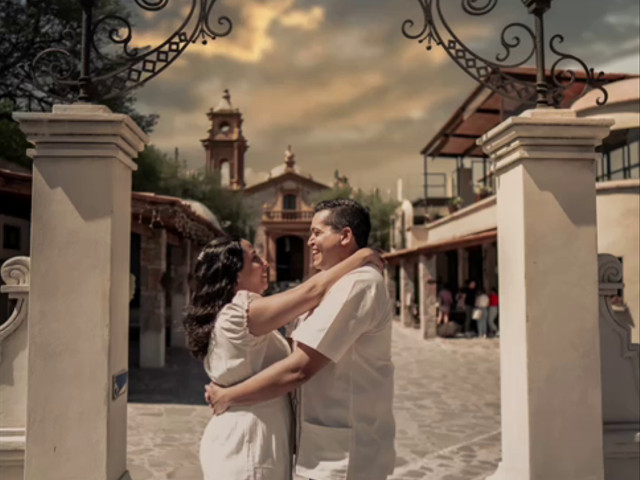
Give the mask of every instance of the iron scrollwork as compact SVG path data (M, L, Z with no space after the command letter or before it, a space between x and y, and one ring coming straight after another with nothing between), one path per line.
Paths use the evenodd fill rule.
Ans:
M416 29L416 22L410 19L405 20L402 26L403 35L422 44L426 42L426 49L431 51L434 45L442 47L451 59L466 73L479 83L500 95L526 104L533 103L557 106L561 104L567 90L576 83L577 75L574 70L558 68L565 62L575 62L585 73L585 85L579 96L583 95L591 88L599 89L603 94L596 102L601 105L607 102L608 94L602 83L603 72L597 74L576 56L561 52L557 46L564 41L562 35L554 35L549 42L549 48L558 58L553 62L548 78L545 66L545 45L543 15L550 8L551 0L521 0L535 18L535 29L522 22L513 22L503 28L500 35L500 43L503 50L495 55L495 59L491 60L472 51L451 28L443 11L441 0L418 0L423 14L423 22L421 28ZM461 0L461 9L468 15L479 17L493 12L498 4L498 0ZM535 83L517 78L507 71L524 65L535 57L536 61L537 74Z
M126 93L144 84L161 73L181 55L189 45L199 41L205 45L210 40L229 35L232 29L232 21L226 16L216 16L214 10L217 0L191 0L191 5L184 19L171 35L155 47L140 48L132 46L133 27L128 19L116 13L105 13L94 21L92 17L98 0L78 0L83 10L82 37L80 55L76 53L78 44L72 32L66 38L66 46L49 48L38 54L29 65L31 79L36 88L61 101L77 100L84 101L96 101L109 99ZM162 11L171 0L134 0L138 7L149 12Z

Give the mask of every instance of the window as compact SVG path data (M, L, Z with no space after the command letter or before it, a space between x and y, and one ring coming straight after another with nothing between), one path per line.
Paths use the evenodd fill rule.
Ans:
M283 202L283 209L286 210L296 210L297 208L297 199L296 195L290 194L286 194L288 195L284 195Z
M616 180L634 178L638 178L640 173L640 163L639 159L640 153L640 143L637 130L628 133L624 143L619 147L604 153L597 166L597 181Z
M11 225L3 225L3 248L7 250L20 250L20 227Z

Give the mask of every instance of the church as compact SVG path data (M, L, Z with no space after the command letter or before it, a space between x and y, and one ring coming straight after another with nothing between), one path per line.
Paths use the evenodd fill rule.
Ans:
M296 164L295 156L290 146L286 150L283 162L272 169L265 180L248 186L245 181L245 155L248 149L248 143L242 131L243 117L240 110L232 106L230 92L226 89L218 106L207 113L210 124L207 138L201 140L207 156L205 166L207 172L218 172L223 185L244 195L247 206L256 216L254 246L269 264L269 282L284 286L301 281L311 273L310 252L307 242L313 212L314 196L330 187L315 180L312 176L302 171Z

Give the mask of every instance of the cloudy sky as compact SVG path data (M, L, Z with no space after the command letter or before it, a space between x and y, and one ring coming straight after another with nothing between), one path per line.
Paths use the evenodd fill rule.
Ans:
M321 181L330 182L336 168L360 188L378 187L384 192L395 190L397 178L403 179L407 196L419 197L422 186L422 158L418 153L476 85L437 48L428 53L423 46L402 36L401 25L407 19L421 20L418 0L217 0L217 12L231 16L235 26L232 34L203 46L194 44L175 64L137 93L141 111L158 113L161 118L152 136L153 144L171 153L176 146L191 167L198 168L204 165L204 152L199 140L205 137L209 125L205 112L219 102L223 89L230 88L234 105L243 111L244 132L251 146L246 158L248 182L252 183L263 178L265 172L282 162L286 146L291 143L299 166ZM547 34L562 33L567 37L563 46L599 70L639 73L639 9L638 0L555 0L547 17ZM498 34L510 20L532 21L519 0L500 0L498 9L489 16L474 18L459 14L460 0L443 0L455 30L469 45L492 57L499 51ZM145 46L170 33L181 13L178 0L172 0L165 11L140 18L136 41ZM443 171L451 168L451 163L443 161L429 167Z

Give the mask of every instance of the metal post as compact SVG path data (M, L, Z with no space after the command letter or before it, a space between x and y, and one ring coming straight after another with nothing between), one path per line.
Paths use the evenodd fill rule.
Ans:
M544 31L543 12L536 11L535 16L536 42L536 61L537 73L536 77L537 107L545 107L549 105L548 93L549 87L546 81L545 62L545 48Z
M425 207L427 206L428 200L428 168L427 164L428 160L428 156L425 154L423 157L423 162L424 184L424 191Z
M82 21L82 34L81 57L81 69L80 76L78 80L79 84L79 93L78 100L81 102L89 102L91 97L90 90L91 86L90 67L91 44L92 30L92 13L94 5L94 0L81 0L81 5L83 10Z

